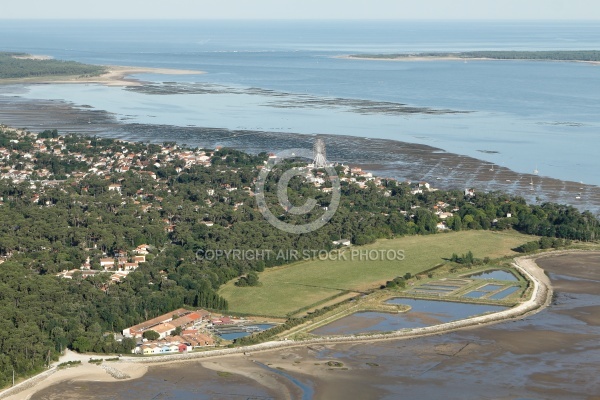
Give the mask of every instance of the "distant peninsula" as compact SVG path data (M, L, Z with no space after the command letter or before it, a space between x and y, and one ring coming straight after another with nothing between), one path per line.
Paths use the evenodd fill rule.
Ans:
M182 70L158 68L123 66L113 66L93 65L72 61L58 60L48 56L14 52L0 52L0 84L31 83L95 83L113 86L136 86L142 84L138 81L133 79L126 79L127 76L135 74L165 74L170 75L199 74L203 71Z
M600 51L596 50L558 50L554 51L480 51L458 52L433 52L411 53L375 54L355 54L342 57L343 58L358 59L381 60L408 61L451 60L521 60L544 61L564 61L581 62L600 63Z
M37 56L24 53L4 52L0 52L0 79L28 78L46 76L97 76L106 72L106 68L101 66L89 65L73 61L65 61L57 60L47 56Z

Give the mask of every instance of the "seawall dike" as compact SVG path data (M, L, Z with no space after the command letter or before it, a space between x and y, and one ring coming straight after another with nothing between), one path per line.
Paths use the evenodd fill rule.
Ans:
M380 334L336 336L296 341L289 340L268 342L243 347L215 350L198 353L179 354L145 358L135 357L122 357L121 361L131 363L163 363L175 361L201 359L236 354L303 346L313 344L356 343L382 340L401 339L407 339L425 336L441 334L465 328L502 322L508 320L522 318L540 311L550 304L553 293L550 280L536 263L534 259L573 252L558 251L539 255L519 257L514 259L513 266L521 272L528 280L532 286L531 296L528 300L510 309L494 313L422 328L406 329L395 332Z

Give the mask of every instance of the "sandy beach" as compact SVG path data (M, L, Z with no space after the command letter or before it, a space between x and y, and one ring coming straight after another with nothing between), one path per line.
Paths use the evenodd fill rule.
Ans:
M131 75L140 74L182 75L194 75L203 74L203 71L160 68L141 67L125 66L106 66L108 72L102 75L89 77L83 76L71 76L39 77L12 79L4 79L0 80L0 84L25 84L29 83L36 84L55 84L59 83L70 84L78 83L87 84L100 84L108 86L140 86L145 83L136 79L130 78ZM46 57L44 56L34 56L37 57ZM35 58L38 59L46 59L44 58Z
M148 369L147 365L128 363L104 362L100 365L94 364L88 362L90 358L111 358L107 355L95 356L91 356L88 354L79 354L69 351L67 351L60 361L54 364L56 365L63 362L79 360L82 364L55 370L51 370L39 375L47 374L47 377L43 377L39 381L35 381L36 377L32 378L34 382L24 381L22 384L25 389L11 393L0 393L0 399L7 400L28 400L35 394L58 383L69 382L69 384L74 384L78 382L113 382L137 379L145 375ZM113 376L119 374L128 377L118 379Z

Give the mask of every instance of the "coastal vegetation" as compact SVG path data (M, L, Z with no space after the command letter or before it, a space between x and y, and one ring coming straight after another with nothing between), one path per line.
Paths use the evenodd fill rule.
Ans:
M42 370L67 347L80 352L127 353L136 345L132 339L117 340L115 333L142 321L184 306L237 311L239 299L245 298L265 309L263 300L246 296L253 291L265 291L280 316L318 302L334 300L341 291L363 290L378 282L384 283L407 273L416 274L441 262L439 256L472 251L478 257L511 255L510 249L531 240L518 233L583 241L594 241L600 233L598 221L591 213L552 203L529 205L521 198L499 193L481 193L466 197L462 191L428 191L412 194L412 185L388 179L345 181L342 186L342 201L332 220L321 229L301 236L276 230L262 217L254 199L254 182L269 156L264 153L253 155L229 149L191 149L172 143L157 145L73 135L62 136L55 130L38 134L4 128L0 130L0 313L0 386L7 385L14 373L20 378ZM319 262L318 254L337 249L340 238L372 250L385 249L405 250L405 261L370 263ZM325 208L331 199L327 192L296 177L290 182L289 199L298 206L313 197ZM298 264L294 257L208 257L211 252L232 249L288 254L292 250L316 255ZM113 280L115 270L101 266L106 258L132 264L135 249L142 245L149 250L142 263L125 277ZM454 212L445 220L453 234L439 234L439 218L434 210L441 202ZM320 207L312 214L301 216L282 214L281 218L293 223L319 216ZM297 298L296 291L310 296L292 308L289 298ZM232 284L244 276L247 286ZM273 204L278 204L274 194L266 199ZM339 166L339 176L349 176ZM293 159L285 168L301 162Z
M377 54L358 54L349 56L352 58L389 59L426 58L453 58L476 59L516 60L534 60L557 61L578 61L595 62L600 61L600 51L596 50L553 50L551 51L479 51L457 52L433 52L411 53Z
M85 64L73 61L66 61L43 58L40 59L25 53L0 52L0 79L34 78L53 76L97 76L106 72L105 67Z
M542 237L536 241L531 241L519 246L516 250L522 253L529 253L534 252L541 249L543 250L548 249L559 249L571 245L571 241L557 238L546 237Z

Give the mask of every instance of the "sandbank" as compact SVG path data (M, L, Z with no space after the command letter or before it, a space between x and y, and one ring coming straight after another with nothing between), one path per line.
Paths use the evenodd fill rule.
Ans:
M54 76L8 79L1 79L0 84L25 84L29 83L36 84L75 84L79 83L88 84L101 84L107 86L139 86L144 85L142 81L136 79L130 78L131 75L140 74L182 75L196 75L206 73L202 71L194 70L142 67L126 66L106 66L107 72L98 76Z

